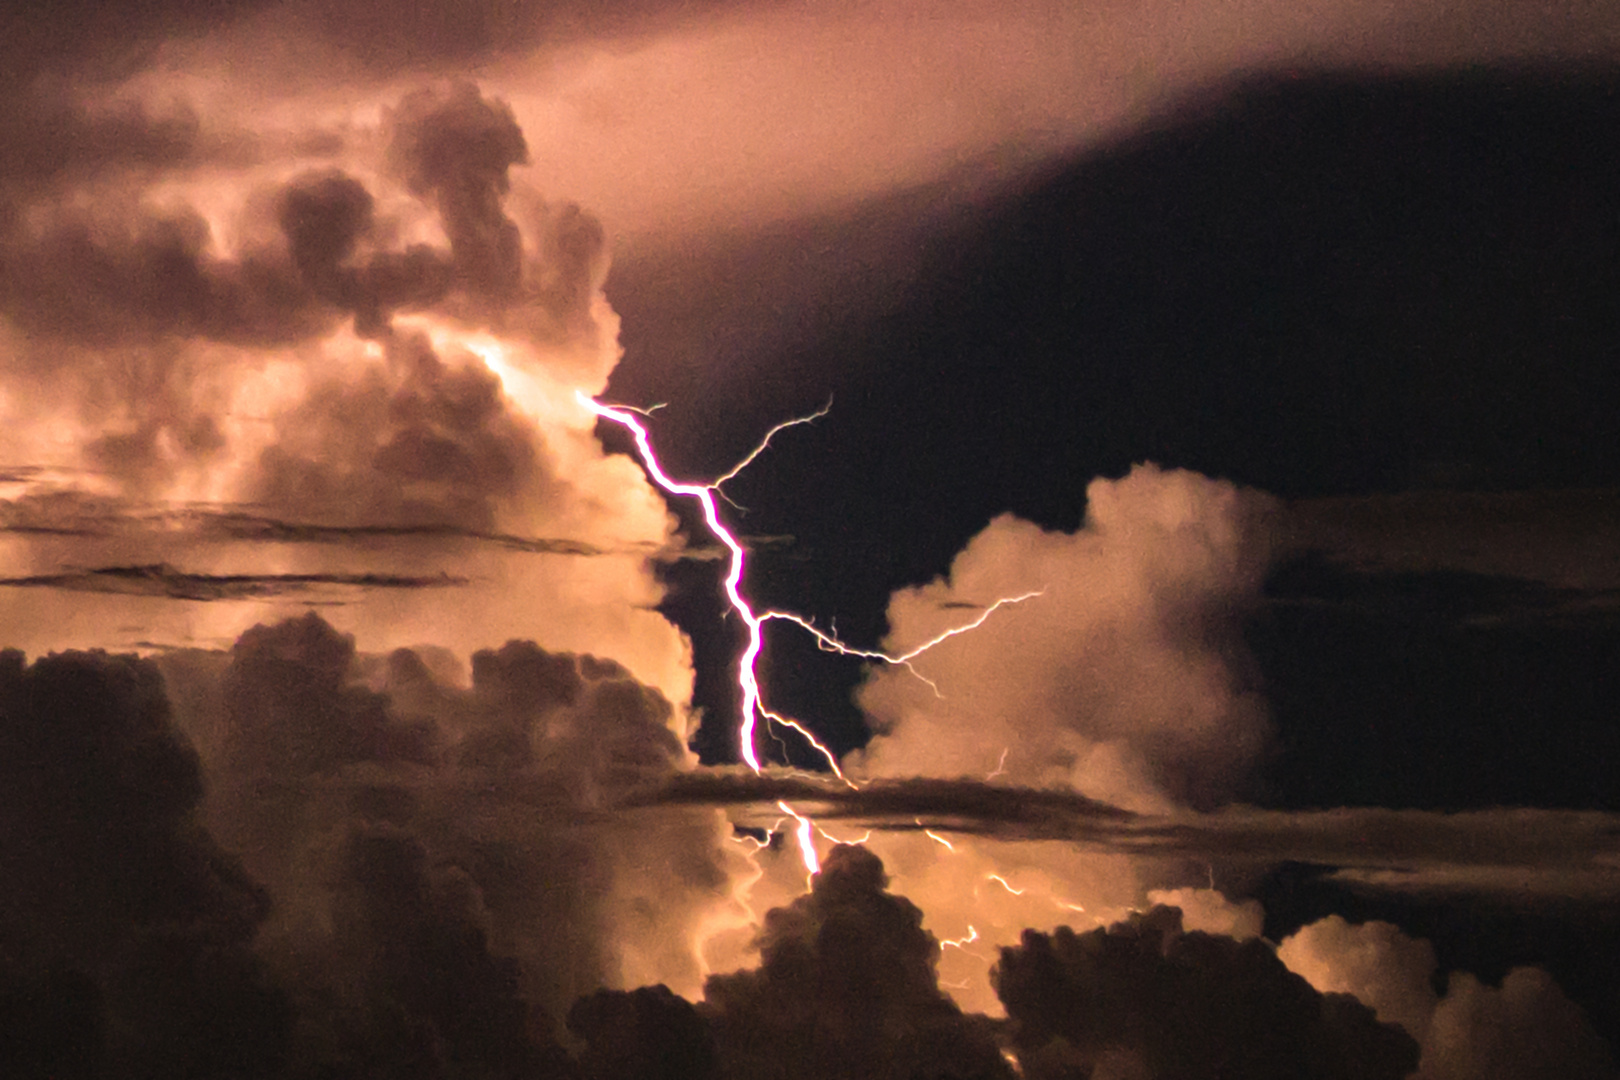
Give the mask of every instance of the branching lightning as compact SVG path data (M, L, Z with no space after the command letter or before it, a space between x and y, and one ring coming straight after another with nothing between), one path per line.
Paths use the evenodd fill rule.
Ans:
M779 423L770 429L755 448L731 469L713 481L710 487L718 488L741 473L768 448L772 438L781 431L799 425L811 423L826 416L830 411L833 399L829 397L827 403L816 412Z
M901 655L852 647L795 613L772 610L757 615L741 590L747 551L721 518L717 498L725 498L720 486L736 477L766 450L774 436L785 429L824 417L831 408L831 399L819 411L775 425L746 457L719 478L706 483L679 482L667 475L652 447L650 435L641 420L653 410L601 404L582 391L575 391L578 402L597 417L615 422L631 432L644 467L654 482L668 494L697 499L709 530L731 555L723 586L728 601L747 629L747 643L738 661L737 676L742 698L738 748L745 763L758 775L763 767L754 747L759 720L795 731L825 759L834 774L853 789L856 785L843 774L836 755L802 723L770 709L765 703L756 668L763 649L763 625L771 621L787 621L811 633L822 651L904 667L939 693L938 686L917 671L911 662L940 643L980 626L1000 608L1042 595L1039 590L997 600L985 607L973 621L946 630ZM779 807L798 822L796 834L806 867L813 876L820 869L813 843L814 824L781 801ZM950 842L929 831L931 837L950 848Z
M747 552L721 519L715 497L718 481L704 484L677 482L667 475L652 448L648 432L635 413L624 408L602 405L581 391L575 391L580 404L599 417L613 421L631 431L645 468L654 481L669 494L698 499L710 532L729 550L730 560L723 586L728 600L747 628L748 641L738 664L738 679L742 694L742 721L739 734L741 757L756 774L762 767L754 749L756 722L761 716L798 730L827 761L841 779L845 779L834 754L802 726L765 708L756 672L756 662L763 648L762 623L740 591ZM778 425L743 462L751 461L764 449L772 435L786 425ZM727 476L734 477L742 466L730 470Z

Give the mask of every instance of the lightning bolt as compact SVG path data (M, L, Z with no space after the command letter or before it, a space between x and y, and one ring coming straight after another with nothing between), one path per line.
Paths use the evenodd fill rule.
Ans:
M904 667L939 693L937 686L913 668L911 661L948 639L981 626L997 609L1042 595L1039 590L996 600L969 623L950 628L900 655L852 647L795 613L772 610L757 614L740 589L746 566L746 550L721 518L716 498L725 498L720 486L738 475L767 449L773 437L783 430L824 417L831 408L831 400L817 412L775 425L749 454L719 478L706 483L681 482L669 477L655 453L643 419L652 411L604 404L576 389L577 402L596 417L616 423L630 431L646 472L668 494L697 500L710 533L730 552L723 588L732 609L747 628L747 643L738 661L737 676L742 697L738 747L745 763L758 775L763 767L754 747L760 719L795 731L827 761L833 773L852 789L857 786L843 774L836 756L803 724L766 707L756 667L763 650L763 624L772 621L787 621L809 632L823 651ZM797 821L796 835L806 867L812 876L820 870L813 843L814 824L782 801L778 806ZM931 833L934 838L949 847L949 842Z
M742 694L742 720L739 738L742 759L757 774L762 768L754 748L757 717L778 718L764 707L755 665L763 647L762 622L740 591L746 562L746 551L720 517L716 499L717 481L708 483L681 483L668 476L653 449L648 431L632 410L600 404L581 391L575 391L579 402L598 417L617 423L631 431L645 468L658 486L673 495L697 499L710 532L730 551L729 566L723 585L727 599L748 630L748 641L738 664L738 679ZM779 720L803 734L843 778L834 755L799 724L789 724L784 716ZM744 462L752 461L782 426L778 425ZM735 477L738 468L726 475Z

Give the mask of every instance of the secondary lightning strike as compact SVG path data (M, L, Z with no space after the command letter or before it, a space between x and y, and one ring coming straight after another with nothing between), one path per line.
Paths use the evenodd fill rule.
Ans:
M783 812L793 817L797 822L796 837L803 861L808 873L812 877L820 872L820 862L814 846L812 831L814 822L794 811L785 801L779 801L778 806Z
M872 834L872 829L866 830L861 838L852 840L840 838L833 835L819 825L815 825L815 831L834 844L861 845L868 842Z
M1015 888L1002 877L1000 875L992 873L987 875L987 879L995 882L1002 886L1006 891L1015 896L1023 896L1026 890Z
M966 624L948 629L905 653L896 655L876 650L867 650L850 646L817 627L810 621L794 613L770 610L758 617L761 623L774 620L788 621L800 627L813 636L820 650L846 656L867 659L905 668L908 672L931 688L937 697L943 697L936 683L922 674L912 665L911 661L952 637L979 628L999 608L1042 596L1045 590L1036 590L1016 596L1002 598L987 606L976 619Z

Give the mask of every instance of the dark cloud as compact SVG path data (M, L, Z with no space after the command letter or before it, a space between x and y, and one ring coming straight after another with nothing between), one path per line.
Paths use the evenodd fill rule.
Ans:
M1277 521L1291 549L1316 553L1344 570L1368 573L1424 573L1445 570L1540 583L1559 589L1610 589L1620 586L1620 491L1601 487L1542 491L1456 491L1434 490L1294 500Z
M887 879L879 858L858 846L840 845L832 849L806 895L768 913L759 941L760 968L709 979L701 1009L714 1028L725 1077L835 1078L1004 1078L1013 1075L1000 1055L987 1019L964 1015L938 988L936 970L940 944L921 925L923 913L906 899L886 892Z
M377 250L364 265L349 265L358 243L374 229L375 199L363 184L338 170L325 170L295 179L281 194L276 214L295 264L307 285L325 301L355 313L357 332L368 335L382 333L393 310L425 308L442 299L452 285L453 266L443 253L426 244L412 244L401 250Z
M340 634L317 615L310 613L298 619L250 629L236 642L223 683L224 718L229 732L228 751L237 775L256 775L271 779L289 779L331 772L359 762L431 762L435 756L435 732L430 725L396 719L386 696L350 683L355 654L354 638Z
M632 794L626 805L694 804L775 806L780 799L813 806L817 816L859 818L865 820L905 819L908 824L915 815L925 815L937 823L952 821L972 832L975 825L1027 825L1033 830L1047 822L1095 819L1103 824L1134 821L1135 815L1071 791L997 785L969 779L876 779L856 787L810 776L763 775L739 770L711 769L672 778L659 788Z
M518 962L491 954L487 929L488 917L477 885L459 868L433 862L421 841L397 830L377 827L350 832L338 857L339 882L332 907L337 930L330 947L339 955L327 959L345 978L336 985L354 995L338 1002L344 1021L322 1031L324 1017L311 1017L302 1051L323 1066L319 1058L330 1053L359 1060L365 1069L423 1077L532 1078L567 1075L564 1053L549 1039L549 1023L525 1001Z
M286 544L311 544L371 549L396 547L399 541L419 541L425 545L455 541L473 541L523 553L580 556L596 556L633 552L668 559L713 559L708 549L667 550L651 544L627 545L612 549L578 540L489 532L448 523L328 525L280 519L235 509L155 509L69 490L50 490L47 483L38 490L12 500L0 501L0 532L28 535L75 537L138 537L152 531L164 536ZM38 471L23 468L5 475L4 483L33 484Z
M389 157L412 192L434 200L451 247L452 259L459 283L478 296L499 302L515 296L522 281L522 244L518 225L507 215L502 204L509 187L508 169L529 162L527 145L509 105L485 99L475 85L460 82L442 94L426 89L405 96L392 115L393 139Z
M586 1044L578 1059L585 1080L705 1080L719 1077L718 1060L712 1032L692 1004L661 985L628 991L599 991L581 998L568 1012L567 1029Z
M195 731L214 784L206 809L214 830L268 886L278 903L261 948L306 1015L329 999L345 1004L330 1030L301 1020L299 1053L319 1056L353 1038L374 1049L394 1038L376 1010L378 998L410 997L403 1011L430 1031L473 1020L444 1013L452 1005L427 996L425 971L394 969L382 985L424 984L421 990L356 990L355 965L384 945L394 924L428 940L461 942L446 963L479 984L464 992L504 1016L522 1004L532 1051L545 1058L549 1027L580 994L657 971L699 985L691 927L730 901L725 828L713 812L679 809L652 821L608 813L623 791L684 767L685 750L671 729L671 705L612 661L547 651L521 640L473 655L469 671L428 649L367 656L316 614L247 631L227 657L192 649L162 658L186 727Z
M0 926L0 1069L13 1076L244 1077L270 1074L277 1064L287 1035L288 1007L249 945L270 900L211 835L199 814L204 785L197 755L173 725L162 678L153 664L131 657L78 653L51 656L28 666L19 653L0 654Z
M0 307L20 328L98 346L184 337L266 346L284 345L324 333L334 325L333 311L314 302L283 252L268 247L247 250L232 258L218 253L209 223L196 211L143 212L132 207L132 214L116 219L104 211L94 217L76 208L58 208L42 226L24 231L13 227L0 256Z
M1618 1074L1613 1050L1598 1037L1584 1012L1570 1001L1546 972L1536 968L1515 968L1503 978L1499 987L1488 986L1464 971L1449 975L1445 997L1438 1002L1428 1028L1419 1080L1585 1080L1610 1080Z
M230 575L187 573L163 564L142 566L103 567L52 574L0 578L0 587L32 587L151 596L198 601L229 600L317 592L327 586L360 589L417 589L464 585L466 580L443 575L416 577L386 574L240 574Z
M528 147L509 105L461 81L441 92L426 88L406 95L387 116L391 140L386 156L401 184L439 218L449 250L420 242L391 245L398 222L378 218L376 195L354 176L330 166L304 172L250 204L242 219L258 237L238 251L222 252L216 223L183 204L159 211L130 196L144 185L213 160L250 159L259 151L218 134L203 135L196 116L185 110L156 115L140 104L91 109L70 98L39 102L0 125L0 147L13 146L8 175L0 176L0 308L22 328L100 347L178 337L274 348L326 334L340 312L352 313L363 336L383 336L393 312L441 306L455 290L457 313L481 322L508 305L529 305L557 338L578 331L606 271L602 226L574 206L533 208L527 252L522 231L505 207L511 166L528 163ZM91 181L120 177L124 186L100 192L91 214L73 194Z
M1065 927L1049 935L1026 930L1021 945L1003 950L992 977L1011 1022L1012 1041L1025 1076L1033 1078L1128 1077L1328 1077L1361 1080L1405 1077L1418 1063L1418 1044L1395 1026L1380 1024L1369 1009L1346 995L1321 995L1284 967L1268 944L1183 931L1179 909L1157 907L1121 923L1080 935Z
M1084 821L1130 848L1198 850L1185 830L1069 795L949 781L885 782L859 792L802 779L670 783L685 761L667 702L613 661L553 652L521 640L475 654L462 674L452 657L411 649L371 657L315 614L247 631L229 653L173 652L157 662L92 653L0 662L0 1066L21 1077L407 1076L451 1080L787 1077L1010 1077L998 1039L1010 1038L1026 1076L1208 1075L1217 1059L1249 1076L1397 1076L1412 1065L1411 1045L1344 997L1322 997L1283 971L1267 944L1182 933L1177 913L1161 909L1096 934L1031 935L1003 953L997 980L1012 1026L961 1012L939 989L939 946L912 902L889 892L882 862L862 847L834 847L807 893L765 915L757 968L709 977L697 1006L662 988L599 990L638 971L667 969L732 887L714 815L682 804L625 814L614 808L665 787L668 803L740 792L910 823L1004 812L1018 822ZM1520 864L1539 846L1554 866L1614 837L1602 815L1480 819L1322 815L1314 821L1237 812L1196 819L1236 851L1267 850L1279 835L1327 851L1372 850L1416 864L1427 850L1498 849ZM1512 974L1499 990L1461 981L1436 1014L1447 1080L1495 1045L1524 1056L1540 1030L1579 1034L1573 1067L1606 1060L1582 1016L1537 972ZM582 1047L571 1061L551 1026L561 1016Z
M195 162L215 149L203 135L198 115L181 103L160 111L140 102L92 106L60 85L37 85L16 90L0 125L0 206L4 196L37 193L61 182L85 179L106 171L149 173Z

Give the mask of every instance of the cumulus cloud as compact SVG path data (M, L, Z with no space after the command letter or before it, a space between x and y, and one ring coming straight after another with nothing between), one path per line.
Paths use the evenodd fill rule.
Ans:
M16 1072L144 1076L328 1074L357 1064L463 1077L567 1073L550 1024L566 1016L585 1074L1006 1075L988 1019L966 1016L943 995L938 972L1030 925L1107 920L1205 853L1258 861L1285 849L1347 854L1359 824L1118 814L1210 808L1239 790L1266 728L1232 625L1265 566L1264 499L1213 480L1150 468L1093 486L1088 526L1067 537L1001 518L936 582L895 599L892 643L906 646L1006 591L1043 593L919 664L943 696L898 670L875 675L862 700L883 727L862 766L877 778L926 773L936 787L876 786L842 811L906 830L874 841L922 910L888 892L875 854L836 847L809 892L766 917L758 969L710 979L701 1005L636 984L663 981L693 997L710 971L704 936L746 920L737 892L752 873L720 812L667 796L684 768L690 664L644 556L672 548L670 518L633 463L604 456L573 393L601 391L618 356L603 225L556 194L604 205L616 230L678 247L715 222L741 228L988 164L1000 183L1045 153L1085 143L1232 66L1325 55L1354 62L1613 53L1613 12L1578 3L1552 21L1423 4L1399 16L1348 3L1074 12L1044 5L847 6L815 20L781 5L717 4L725 19L694 27L692 6L295 3L66 4L0 27L0 484L7 641L35 652L114 640L167 650L156 663L84 653L0 663L0 876L0 1050ZM1430 1027L1470 1032L1437 1059L1457 1073L1487 1031L1575 1030L1555 993L1516 973L1498 992L1458 980ZM1279 1028L1318 1051L1373 1028L1262 974ZM1199 970L1262 970L1257 954L1196 941L1148 918L1123 986L1173 953ZM1348 865L1347 873L1469 876L1482 868L1424 859L1461 833L1434 822L1415 847ZM1075 1051L1096 1075L1130 1075L1168 1052L1152 1041ZM1553 857L1519 859L1554 880L1595 848L1593 823L1564 821ZM366 602L285 621L287 587L365 589ZM1177 892L1197 925L1248 935L1253 911ZM1073 1064L1011 999L1035 1069ZM499 92L460 81L415 88L394 75L474 70ZM930 827L951 824L995 836L956 844ZM1009 991L1035 945L1004 967ZM993 774L1020 789L956 783ZM1230 1016L1193 1011L1219 1033Z
M1301 928L1278 948L1278 958L1324 993L1348 993L1376 1011L1380 1020L1399 1025L1421 1043L1421 1064L1413 1075L1424 1080L1468 1080L1472 1078L1611 1077L1617 1074L1612 1049L1597 1035L1585 1013L1567 997L1547 972L1535 967L1515 967L1494 988L1468 972L1451 972L1444 981L1444 994L1436 993L1434 948L1426 941L1413 939L1386 922L1351 924L1336 915Z
M1322 992L1349 993L1375 1010L1381 1021L1397 1024L1420 1040L1425 1037L1438 998L1431 983L1438 965L1431 943L1408 937L1392 924L1376 921L1353 925L1336 915L1302 927L1278 946L1278 958Z
M206 808L213 828L279 900L265 945L284 970L323 972L332 993L345 987L347 964L323 960L345 936L332 921L370 894L375 860L401 874L389 904L443 905L443 889L456 891L457 940L479 927L480 951L518 963L521 977L487 972L478 979L519 981L513 993L558 1020L582 992L658 980L693 991L706 971L700 947L709 927L744 918L734 893L743 874L720 814L695 808L646 820L609 815L620 792L691 766L671 703L615 662L546 651L526 641L478 652L464 671L452 654L398 650L385 657L367 657L316 614L245 632L229 654L176 652L162 659L183 721L209 765L214 788Z
M878 729L861 762L871 775L1001 775L1012 783L1059 784L1129 809L1162 809L1174 804L1207 806L1233 791L1266 743L1264 705L1245 663L1237 619L1258 590L1267 562L1266 497L1188 472L1146 465L1118 481L1096 480L1088 487L1087 520L1075 534L1048 532L1009 516L996 519L955 558L947 578L894 595L889 610L889 648L905 652L999 599L1038 591L1038 596L994 613L974 632L947 640L913 662L934 687L904 668L877 672L862 689L859 701Z
M938 988L935 971L940 949L935 937L922 929L922 911L902 897L888 893L882 861L860 846L840 845L832 849L806 895L767 913L759 942L760 967L708 980L701 1009L716 1031L724 1075L802 1077L1006 1077L1010 1075L984 1019L964 1016Z
M1347 996L1323 996L1285 968L1267 944L1183 931L1178 909L1158 907L1121 923L1080 935L1063 927L1050 936L1027 931L1019 946L1003 949L993 977L1012 1024L1014 1045L1025 1076L1183 1076L1404 1077L1418 1062L1416 1042L1399 1029L1376 1022L1370 1010Z
M1419 1060L1424 1077L1612 1075L1612 1058L1583 1015L1540 970L1516 969L1497 989L1455 972L1443 998L1432 992L1433 950L1387 926L1352 927L1336 919L1307 928L1276 952L1258 937L1259 908L1198 889L1161 892L1210 932L1185 930L1180 912L1162 906L1118 920L1068 909L1064 922L1094 919L1106 929L1030 931L1001 952L992 977L1008 1021L962 1012L940 980L948 957L989 943L974 932L945 937L926 928L936 917L891 891L884 863L864 846L832 846L807 892L778 904L757 925L757 962L729 974L712 975L703 947L720 929L747 925L741 894L753 874L717 811L675 803L620 810L690 766L669 703L614 662L514 641L463 661L447 649L365 654L317 614L247 631L230 651L173 651L154 661L95 653L0 662L0 868L9 898L0 919L0 1059L15 1075L315 1075L356 1063L446 1077L1008 1076L1007 1049L1027 1076L1215 1075L1220 1063L1301 1076L1401 1076ZM1039 904L1075 882L1052 852L1029 844L961 851L959 889L990 853L1007 861L967 891ZM1118 829L1134 818L1054 792ZM920 883L933 871L902 846L896 860ZM926 809L916 793L888 792L895 814ZM768 869L796 862L785 852L761 852ZM910 837L932 847L946 842L919 827ZM1035 905L1001 920L1041 921ZM936 801L962 786L934 781ZM1415 1043L1373 1019L1411 1029ZM1286 972L1285 960L1328 997ZM559 1045L563 1018L576 1050Z

